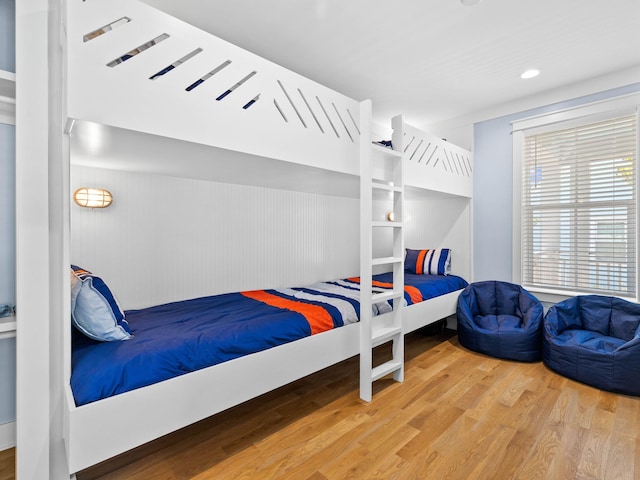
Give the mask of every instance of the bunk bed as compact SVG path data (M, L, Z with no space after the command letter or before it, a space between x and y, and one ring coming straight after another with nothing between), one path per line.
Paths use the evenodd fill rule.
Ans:
M435 198L442 203L459 203L461 215L453 220L455 234L442 236L443 247L454 246L454 273L470 278L469 203L472 187L471 153L405 124L399 116L393 122L393 149L372 145L370 101L362 104L141 3L128 0L95 2L67 1L68 72L67 85L67 132L71 138L71 164L93 166L84 154L92 148L97 159L101 147L79 148L80 133L97 125L109 132L113 149L135 148L132 138L141 138L144 145L163 145L153 154L134 158L115 155L110 167L171 176L185 175L208 180L341 195L358 187L363 156L390 158L402 165L406 188L394 181L385 181L376 188L407 198L411 212L411 202ZM71 384L71 348L65 349L66 381L65 442L71 474L166 434L363 352L362 324L346 322L341 326L114 395L81 404L76 402ZM404 308L394 303L401 315L400 336L453 314L460 288ZM371 296L370 277L388 261L371 262L370 254L366 262L372 271L361 273L364 292L359 303L367 312L374 303L395 298L391 295ZM412 248L434 248L421 242L420 229L389 220L393 228L408 228L406 245ZM388 260L395 270L391 290L405 287L397 276L404 263L396 251ZM374 217L384 214L388 203L374 199L367 210ZM387 178L386 167L374 164L369 177ZM172 157L176 151L200 153ZM64 343L71 345L71 331Z

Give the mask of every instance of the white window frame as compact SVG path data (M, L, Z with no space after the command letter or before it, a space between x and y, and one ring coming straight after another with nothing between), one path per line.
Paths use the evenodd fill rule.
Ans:
M512 252L512 278L515 283L522 284L522 222L521 218L522 200L522 170L525 132L548 127L562 123L559 129L572 124L585 124L617 116L634 113L638 116L640 108L640 93L634 93L580 106L525 118L512 122L513 158L513 187ZM553 302L584 293L567 290L563 291L547 289L536 286L522 285L537 295L540 300ZM638 301L640 297L640 269L636 264L636 294L634 298L623 297L631 300ZM636 212L640 212L640 182L636 184ZM640 235L636 235L636 252L640 253ZM640 263L640 254L635 263ZM636 144L640 145L640 134ZM639 160L637 151L635 159Z

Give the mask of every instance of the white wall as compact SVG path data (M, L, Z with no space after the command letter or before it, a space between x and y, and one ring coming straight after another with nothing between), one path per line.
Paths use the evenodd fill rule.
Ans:
M461 117L429 125L421 128L440 138L446 139L449 142L470 151L473 151L473 121L468 117Z
M469 280L471 276L471 199L427 191L419 191L412 189L405 194L404 208L406 220L404 230L405 248L417 249L450 248L452 252L452 273ZM388 229L374 229L374 257L392 256L392 231ZM387 213L391 210L391 201L377 200L374 204L374 221L385 221ZM374 269L374 274L386 270Z
M71 175L71 190L84 186L108 188L114 196L113 204L105 209L86 209L71 205L71 261L101 276L112 288L125 309L139 308L175 300L234 291L302 285L317 281L358 275L359 244L358 199L347 198L164 176L160 175L74 166Z
M170 301L234 291L302 285L318 281L359 275L359 203L357 199L196 180L144 173L74 166L71 178L71 190L84 186L106 187L114 196L114 203L106 209L86 209L71 205L71 261L101 276L112 288L125 309L140 308ZM448 247L453 249L453 272L468 279L471 275L470 202L465 198L413 191L405 201L406 218L405 243L408 248ZM375 202L376 213L381 221L389 209L385 202ZM385 245L385 240L373 244Z
M407 213L407 224L405 230L405 247L414 249L447 248L451 249L452 274L456 274L470 281L471 277L471 209L470 199L466 198L432 194L416 200L410 199L404 202Z

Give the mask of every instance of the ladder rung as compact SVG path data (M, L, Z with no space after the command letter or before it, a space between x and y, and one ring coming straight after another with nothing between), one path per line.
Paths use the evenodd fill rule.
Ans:
M377 189L382 190L393 192L402 192L402 188L398 186L393 185L384 183L380 183L374 180L373 179L371 186L373 189Z
M403 257L379 257L381 258L376 258L372 259L372 265L383 265L390 264L399 263L403 261Z
M394 337L402 334L402 327L388 327L386 328L377 329L373 332L372 339L372 346L374 347L382 344L390 340Z
M386 155L393 157L401 158L402 156L402 152L394 150L390 148L380 145L373 143L371 145L373 150L377 151Z
M388 291L381 293L373 293L371 299L371 303L378 303L386 301L393 299L398 299L403 297L403 292Z
M376 315L372 318L372 324L374 327L374 331L378 329L385 328L392 328L396 326L400 326L401 320L399 320L398 309L394 310L383 313Z
M380 365L372 369L372 373L371 376L373 382L385 376L402 368L402 362L395 360L391 360Z
M402 222L398 222L380 221L376 221L371 223L372 227L391 227L400 228L403 226Z

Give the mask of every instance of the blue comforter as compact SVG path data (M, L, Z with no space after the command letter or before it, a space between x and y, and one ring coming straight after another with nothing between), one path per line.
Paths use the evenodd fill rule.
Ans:
M190 372L358 321L359 315L359 286L356 278L316 284L301 288L233 293L199 298L125 312L133 337L127 341L104 342L93 341L74 330L73 341L71 386L77 406L158 382ZM465 287L467 283L458 276L413 275L407 274L405 278L405 298L409 304L448 293ZM391 274L375 275L374 289L383 290L390 287ZM374 306L373 314L382 313L390 308L388 304Z

